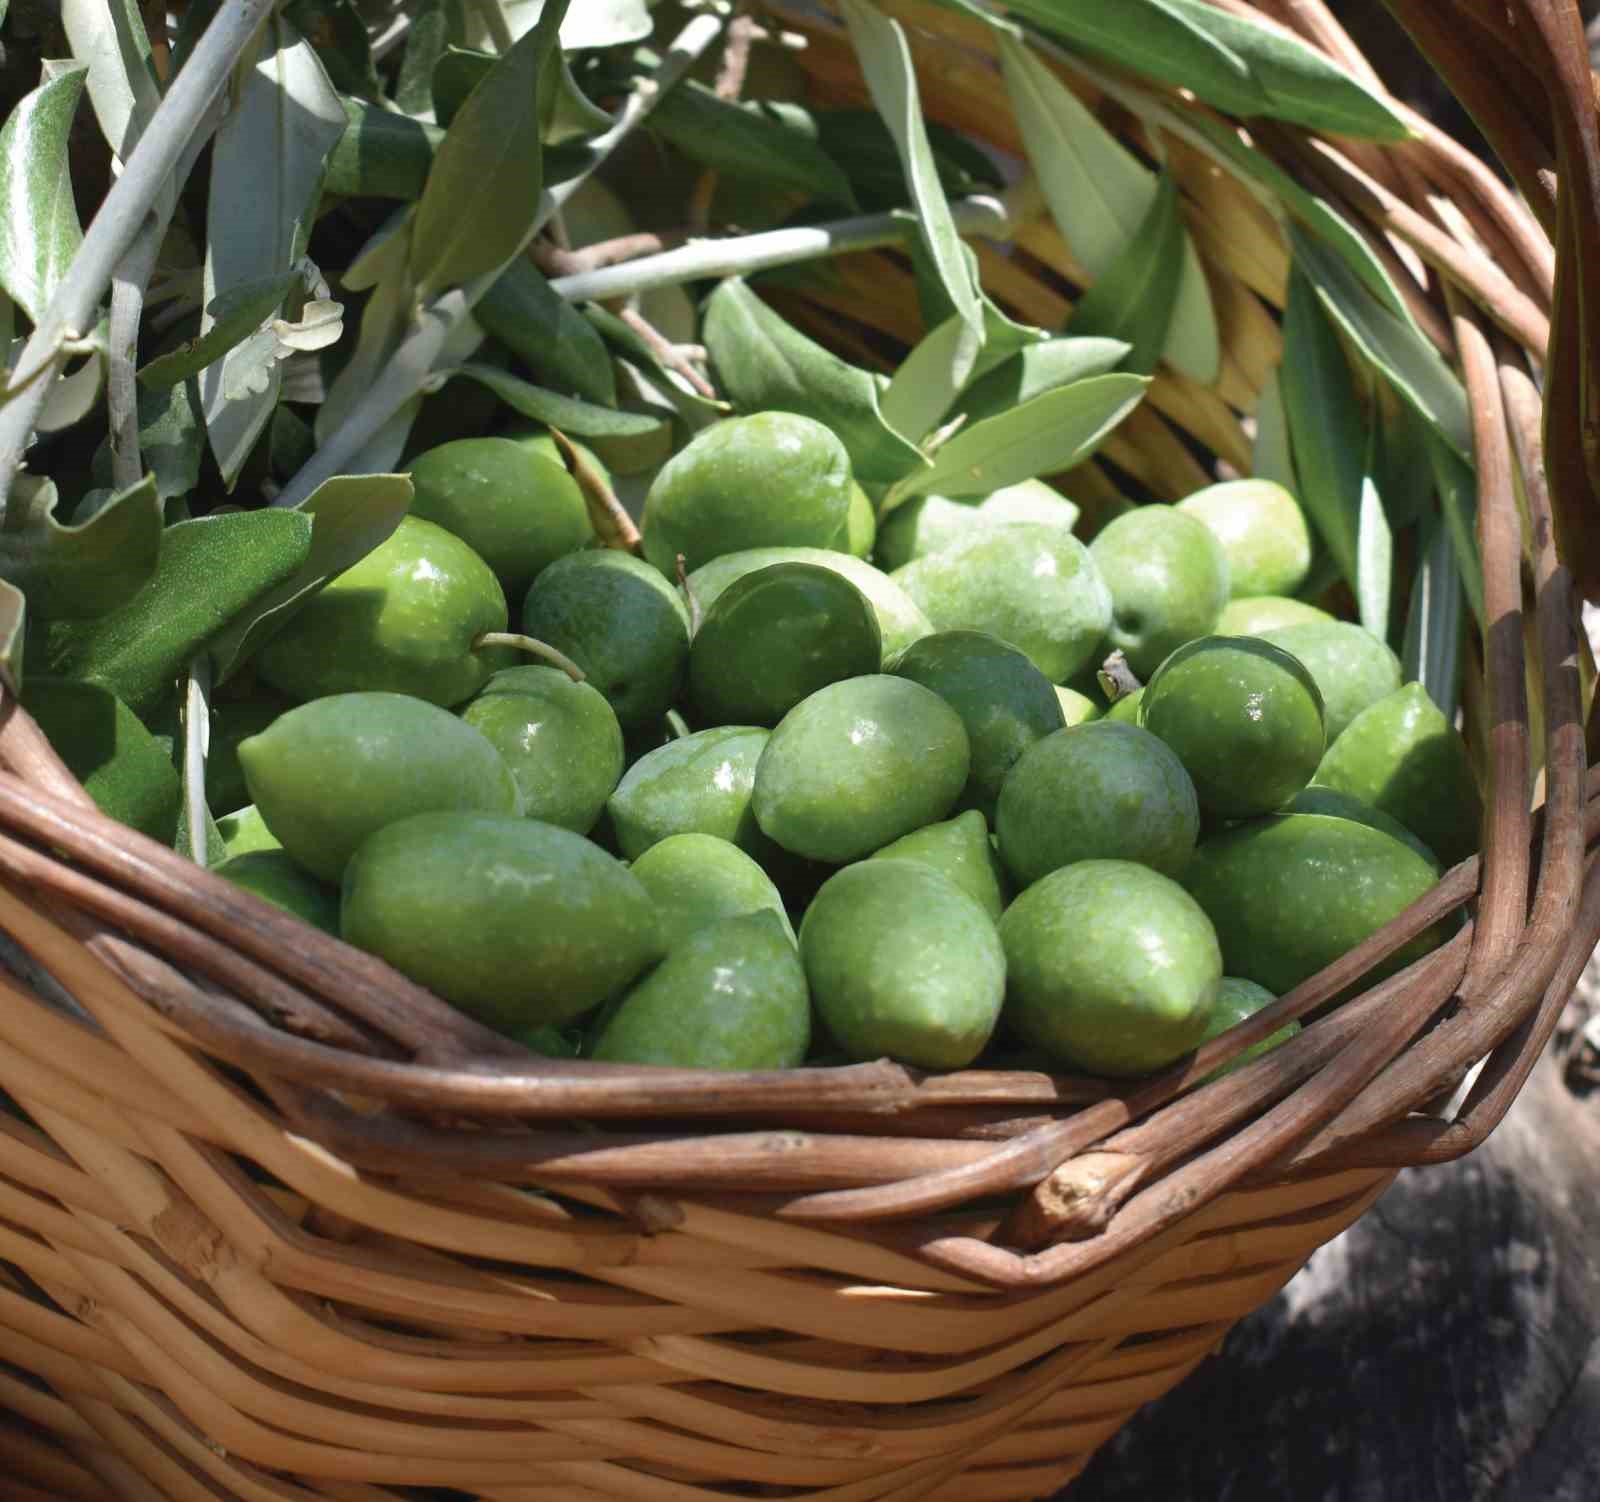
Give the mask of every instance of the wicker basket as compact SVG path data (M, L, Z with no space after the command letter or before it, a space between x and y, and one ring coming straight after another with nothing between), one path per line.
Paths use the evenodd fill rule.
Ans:
M716 1496L866 1499L1042 1497L1068 1480L1138 1407L1168 1390L1383 1192L1401 1166L1443 1161L1481 1143L1524 1081L1600 932L1600 879L1586 879L1588 843L1600 835L1600 780L1587 781L1575 593L1554 544L1534 382L1555 309L1555 256L1537 221L1490 171L1419 120L1417 140L1381 153L1273 127L1255 141L1363 228L1470 389L1477 454L1488 639L1472 646L1468 716L1487 775L1485 856L1456 867L1417 909L1185 1065L1116 1093L1093 1081L982 1071L930 1077L886 1062L758 1077L536 1061L390 972L99 815L14 703L0 716L0 1090L0 1403L8 1498L384 1499L438 1486L498 1502L682 1502ZM1144 126L1100 90L1135 91L1153 109L1223 326L1223 375L1209 390L1163 367L1144 406L1104 455L1156 495L1176 498L1211 478L1197 452L1246 466L1245 418L1277 360L1288 257L1280 224L1185 129L1201 108L1179 94L1063 71L1072 86L1135 137ZM1012 149L984 28L958 11L892 0L910 32L931 114L996 146ZM848 259L831 294L782 294L785 312L868 359L867 326L910 339L915 295L903 260L877 252ZM1081 274L1042 217L1005 253L977 246L989 289L1023 318L1058 324ZM1197 1085L1219 1062L1343 989L1380 957L1452 909L1467 921L1446 945L1235 1074ZM865 97L841 32L796 8L819 98ZM1278 19L1371 78L1370 70L1315 0L1224 7ZM1091 464L1064 482L1075 497L1110 499L1115 487ZM1488 1059L1456 1112L1442 1114L1472 1065Z

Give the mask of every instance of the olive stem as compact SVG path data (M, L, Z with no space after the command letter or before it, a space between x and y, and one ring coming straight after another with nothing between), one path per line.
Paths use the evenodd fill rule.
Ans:
M1099 685L1111 704L1138 692L1143 686L1130 668L1125 655L1121 650L1116 650L1106 658L1096 676Z
M688 737L691 733L687 724L682 715L675 709L670 709L666 712L665 720L675 739L683 739Z
M505 632L484 632L471 643L474 649L491 646L501 646L515 649L543 659L565 672L574 682L583 683L587 675L573 661L553 646L522 634Z
M788 264L903 243L914 229L914 220L902 210L849 218L815 226L792 227L721 239L693 241L685 246L618 264L552 279L549 287L567 301L607 301L666 286L733 275L744 275ZM991 195L978 195L953 201L950 209L959 232L1005 239L1011 226L1001 200Z

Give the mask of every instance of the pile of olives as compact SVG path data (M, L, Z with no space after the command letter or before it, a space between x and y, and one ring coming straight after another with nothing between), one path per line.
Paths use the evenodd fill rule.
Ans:
M1478 792L1461 737L1378 637L1291 597L1311 567L1311 540L1293 496L1266 481L1224 482L1173 506L1137 506L1082 543L1072 502L1038 481L969 501L922 496L877 516L835 435L808 417L765 411L709 426L660 469L644 502L641 555L597 545L584 497L544 436L456 440L417 458L413 511L385 544L331 583L258 655L258 681L281 697L236 748L245 805L222 820L228 876L377 955L470 1014L542 1051L645 1064L749 1070L885 1057L933 1070L1002 1060L1126 1078L1165 1066L1311 975L1423 895L1478 839ZM1111 701L1095 669L1115 649L1144 686ZM1443 940L1436 926L1390 958L1395 969Z

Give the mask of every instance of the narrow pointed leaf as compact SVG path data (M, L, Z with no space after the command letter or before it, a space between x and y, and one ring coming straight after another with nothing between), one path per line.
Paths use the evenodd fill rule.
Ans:
M1046 392L1113 371L1124 362L1132 347L1118 338L1086 337L1060 337L1025 348L970 385L962 394L957 405L971 423L998 414Z
M151 47L142 14L135 0L61 0L61 20L75 59L88 66L87 90L101 130L115 157L125 161L162 100L152 58Z
M1196 95L1227 113L1244 116L1267 113L1270 102L1246 60L1187 12L1164 0L1115 0L1111 3L1084 3L1080 0L1010 0L1007 8L1052 34L1118 64L1122 68L1193 91Z
M192 657L251 601L293 575L304 562L311 546L312 521L302 513L280 509L218 514L176 524L161 533L161 557L154 576L122 607L90 622L52 621L46 637L46 657L51 672L100 682L141 714L166 697Z
M1311 282L1328 313L1367 360L1432 428L1465 459L1472 454L1471 425L1465 390L1430 342L1413 326L1382 305L1341 260L1311 236L1297 229L1290 231L1297 264Z
M1245 117L1262 115L1328 131L1379 140L1404 140L1410 132L1390 106L1331 60L1283 30L1237 16L1201 0L1117 0L1113 3L1084 3L1080 0L1010 0L1009 8L1056 35L1131 70L1188 90L1225 112Z
M694 162L734 177L754 178L781 189L826 203L856 208L856 200L848 178L816 140L815 121L797 106L763 102L739 102L722 99L715 91L690 78L666 93L651 115L650 127Z
M1154 371L1167 342L1178 297L1183 261L1183 227L1178 213L1176 184L1170 176L1163 176L1161 187L1122 258L1092 284L1074 309L1066 330L1071 336L1121 339L1131 346L1123 368L1143 375Z
M0 577L24 592L38 615L48 618L85 618L103 615L122 606L142 588L156 568L161 549L162 507L152 480L148 476L136 486L116 496L87 521L65 527L51 514L58 495L50 480L14 489L4 529L0 531Z
M935 455L929 469L896 486L891 502L929 492L954 497L987 494L1004 486L1068 469L1087 458L1143 398L1149 379L1135 374L1113 373L1088 379L1038 396L1008 411L959 430Z
M841 6L875 107L894 137L918 219L918 227L955 312L968 331L962 354L968 371L973 367L985 333L977 287L951 216L922 117L914 65L902 27L863 0L842 0Z
M1357 524L1357 559L1354 586L1360 622L1369 632L1387 641L1390 621L1393 568L1393 539L1377 477L1380 452L1379 430L1375 425L1371 430L1363 468Z
M578 437L636 436L657 431L661 423L656 417L601 406L546 390L491 366L470 362L457 367L448 374L469 378L488 388L508 406L525 416Z
M213 331L220 297L243 285L260 283L292 270L303 253L328 155L347 128L347 118L314 50L287 22L277 18L266 23L259 59L243 80L236 107L226 115L213 143L201 339ZM200 372L199 384L209 440L226 485L232 486L276 404L280 379L275 344L246 338Z
M1476 527L1477 488L1475 471L1441 440L1429 434L1428 449L1438 490L1441 515L1454 552L1467 603L1481 630L1485 623L1481 558L1478 549Z
M37 324L82 241L68 158L68 138L88 72L81 65L28 93L13 107L0 130L0 286Z
M965 372L961 369L962 351L969 337L966 325L954 315L930 331L905 357L881 397L881 412L892 428L919 443L946 414L965 384Z
M421 193L444 133L443 129L392 110L344 96L341 100L347 126L328 157L324 191L332 195L386 198L410 202Z
M702 333L720 388L740 411L783 410L810 416L834 431L849 452L855 477L865 486L886 485L924 466L920 452L887 422L881 412L878 386L870 373L852 366L793 328L767 305L740 279L724 280L707 302Z
M402 113L415 119L425 116L433 109L432 82L434 69L449 43L450 21L445 0L422 0L411 11L411 24L394 89L394 102Z
M536 25L502 57L468 96L441 143L417 208L411 248L411 275L424 299L505 265L529 239L536 223L543 183L540 81L545 59L567 7L566 0L547 0Z
M610 356L592 321L551 290L544 276L524 257L513 259L475 306L474 313L486 331L518 356L537 379L595 403L614 407L617 397Z
M977 254L970 245L963 243L960 249L978 292L984 328L984 341L966 378L969 383L979 379L1022 349L1047 340L1050 336L1046 330L1009 318L982 289ZM909 246L924 324L930 331L958 316L921 237L912 237ZM959 373L960 364L952 359L953 372Z
M210 640L208 648L218 683L225 681L330 580L358 562L394 533L410 507L414 491L408 474L368 474L337 476L325 482L294 510L312 518L309 554L294 574L254 599Z
M1162 5L1183 14L1245 62L1270 104L1264 113L1311 129L1373 140L1402 141L1410 136L1409 128L1388 102L1322 52L1283 29L1227 12L1202 0L1161 0Z
M1256 430L1252 452L1251 474L1254 478L1273 481L1298 497L1299 486L1295 471L1283 398L1281 372L1274 371L1263 385L1256 412Z
M1296 269L1291 275L1284 325L1284 357L1279 376L1299 489L1298 498L1346 580L1356 587L1364 475L1369 439L1351 371L1336 334L1307 278Z
M1402 655L1405 681L1418 681L1452 724L1459 702L1461 640L1465 614L1465 595L1454 548L1443 519L1436 516L1424 524L1420 563L1413 581Z
M1128 151L1061 80L1026 45L1002 38L1000 57L1008 94L1028 151L1029 160L1059 232L1093 279L1107 275L1125 256L1158 194L1161 179ZM1210 288L1186 229L1178 293L1163 354L1178 368L1206 385L1216 381L1220 366L1220 338Z
M208 332L147 363L138 372L139 380L152 389L161 389L200 372L255 331L280 306L287 291L298 278L294 272L283 273L236 285L213 300L207 311L212 322Z

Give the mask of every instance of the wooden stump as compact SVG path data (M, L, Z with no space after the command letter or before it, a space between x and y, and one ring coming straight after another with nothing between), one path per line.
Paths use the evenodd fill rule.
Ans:
M1292 1498L1358 1502L1589 1502L1600 1496L1600 1107L1572 1096L1547 1056L1498 1131L1478 1153L1454 1165L1405 1172L1386 1196L1348 1232L1324 1249L1272 1304L1235 1328L1219 1354L1166 1399L1146 1410L1101 1454L1062 1502L1254 1502Z

